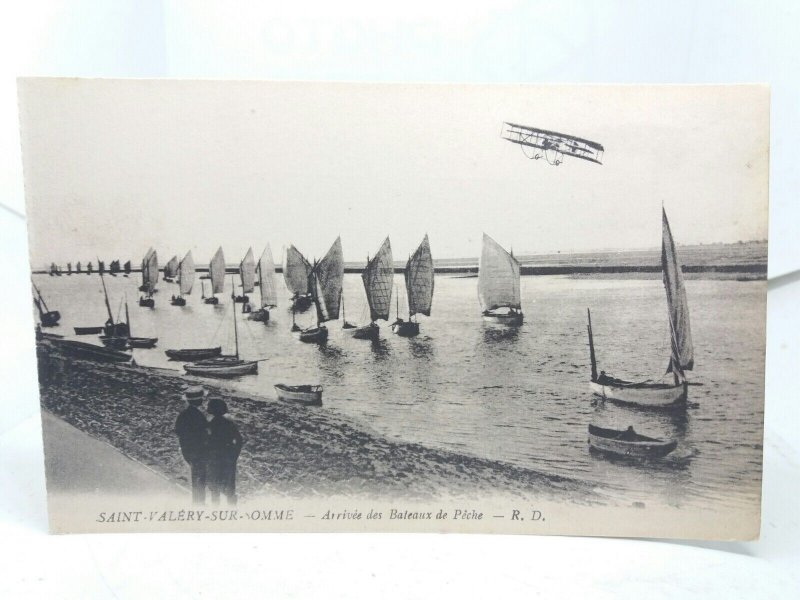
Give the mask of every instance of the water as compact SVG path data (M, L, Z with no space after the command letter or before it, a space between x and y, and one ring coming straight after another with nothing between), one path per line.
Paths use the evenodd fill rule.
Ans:
M503 461L544 472L593 482L599 492L615 502L656 502L678 506L753 508L759 502L762 452L765 282L694 280L686 282L695 346L695 371L688 373L690 380L703 385L689 388L690 409L678 416L595 403L588 389L590 367L586 329L586 307L591 307L599 368L634 381L661 376L669 358L667 314L663 287L659 279L575 279L564 277L522 277L522 290L525 324L518 328L505 328L482 323L474 278L437 276L432 318L421 317L421 335L413 339L399 338L382 322L380 342L373 342L342 337L339 323L329 323L330 337L325 348L301 343L292 334L287 290L280 284L280 305L267 325L238 319L242 358L265 358L257 374L232 383L239 388L274 398L274 383L320 383L325 387L323 411L339 412L388 438L414 442ZM157 349L134 351L138 364L181 370L181 364L167 361L164 349L222 345L224 353L233 351L230 287L218 307L202 304L198 288L181 309L168 304L175 285L160 282L154 310L137 306L139 276L105 278L115 315L125 294L129 300L133 335L159 337ZM34 277L49 305L62 313L61 326L52 331L72 337L72 326L103 324L106 313L99 276L76 275L57 277ZM631 425L646 436L678 438L678 449L663 460L634 464L597 457L587 450L587 426L590 422L621 429ZM344 292L349 322L366 323L365 299L359 275L346 275ZM296 317L301 327L312 323L312 310ZM402 277L396 277L397 289L403 292Z

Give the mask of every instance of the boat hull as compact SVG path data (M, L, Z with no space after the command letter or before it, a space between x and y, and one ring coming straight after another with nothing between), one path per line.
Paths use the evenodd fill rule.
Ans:
M61 316L59 311L49 311L41 313L41 323L42 327L54 327L58 325Z
M301 312L306 310L311 307L312 303L312 299L310 295L302 295L294 298L292 302L292 308L294 311Z
M238 361L236 362L224 362L216 364L200 364L196 363L184 365L184 369L188 374L207 377L224 378L236 377L246 375L258 373L258 361Z
M171 360L182 361L193 361L212 358L220 356L222 351L221 346L210 348L180 349L170 349L165 351L165 353Z
M622 439L627 432L600 428L590 425L588 442L591 448L603 454L626 458L642 459L651 458L661 458L672 452L677 446L677 440L660 440L634 434L633 439Z
M328 338L328 330L325 326L300 331L299 337L301 342L322 344L326 342Z
M496 313L486 312L482 314L483 322L494 324L508 326L518 326L522 325L524 318L523 313Z
M283 384L278 384L274 386L278 400L293 402L309 406L322 406L322 386L313 386L309 385L297 386L290 386Z
M176 306L185 306L186 302L185 298L180 297L176 297L171 300L171 305Z
M246 295L243 295L239 296L235 296L234 301L236 303L245 303L249 302L249 297Z
M122 363L128 363L132 361L132 355L117 350L91 344L74 340L60 339L52 339L53 344L67 355L99 362Z
M142 307L153 308L155 307L155 303L153 298L140 298L139 301L139 306Z
M103 333L104 329L103 325L98 327L74 327L75 334L79 336L84 335L95 335Z
M250 320L267 323L270 319L270 314L269 309L263 308L254 311L249 314L248 319Z
M418 335L420 331L419 323L411 321L399 321L392 324L391 328L392 332L402 337L413 337Z
M204 299L204 303L207 304L211 305L215 305L219 304L219 300L217 297L213 296Z
M684 383L675 386L663 384L641 384L621 385L609 383L590 382L590 388L595 395L618 404L654 408L672 408L685 407L688 393L688 384Z
M343 327L342 331L346 335L355 339L371 340L375 340L379 339L380 329L377 324L370 324L362 327L351 326L349 327Z

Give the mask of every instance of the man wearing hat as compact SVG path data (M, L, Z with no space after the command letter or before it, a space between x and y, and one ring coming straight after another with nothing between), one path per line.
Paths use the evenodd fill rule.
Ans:
M176 420L175 429L183 457L191 467L192 495L193 502L201 504L205 502L205 495L209 432L207 419L199 409L207 395L207 391L201 386L186 386L183 391L183 399L189 404L179 415Z
M237 503L235 484L237 462L243 443L243 439L236 425L231 421L223 416L228 410L225 401L214 396L208 401L207 412L213 416L209 424L209 437L208 474L212 503L217 505L220 493L225 495L230 506Z

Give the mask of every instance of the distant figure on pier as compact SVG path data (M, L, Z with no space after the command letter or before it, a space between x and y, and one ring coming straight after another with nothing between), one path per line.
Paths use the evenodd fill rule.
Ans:
M220 493L225 495L229 505L235 505L237 501L235 480L236 476L237 461L243 444L243 439L236 425L231 421L223 416L228 410L227 405L224 400L214 397L209 400L207 411L212 417L209 426L208 478L212 504L218 504Z
M208 423L205 416L199 409L207 395L207 391L201 386L189 386L184 389L183 398L189 405L177 417L175 428L182 454L191 469L192 497L193 502L200 504L205 503L205 492L207 477L207 469L209 441Z

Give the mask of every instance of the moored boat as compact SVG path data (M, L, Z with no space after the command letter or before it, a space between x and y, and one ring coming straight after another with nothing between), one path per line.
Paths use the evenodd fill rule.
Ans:
M143 307L154 308L155 304L153 296L156 290L156 286L159 276L157 252L151 247L146 254L142 262L142 285L139 290L145 292L146 296L141 296L139 300L139 306Z
M255 287L255 278L256 266L252 248L248 248L246 255L242 260L239 267L242 291L242 294L234 296L234 302L239 303L249 304L249 298L247 294L252 293Z
M40 315L40 323L42 327L53 327L57 326L60 320L61 316L59 311L49 309L37 286L31 281L35 292L34 303Z
M163 271L163 277L164 281L169 282L173 282L176 276L178 271L179 261L177 255L175 255L165 264Z
M283 265L282 269L285 283L292 297L292 304L291 308L293 312L302 312L308 309L312 304L310 285L310 280L311 266L307 259L297 249L294 245L290 245L286 250L284 254Z
M395 334L405 337L412 337L418 335L420 330L419 323L414 318L418 313L430 317L434 285L434 275L433 262L427 233L423 240L412 256L408 260L404 272L404 276L408 302L409 316L407 322L399 317L399 296L398 294L397 309L398 315L391 327Z
M482 244L482 251L479 263L478 290L479 299L482 310L482 317L485 322L510 326L520 326L523 322L523 313L521 307L520 280L520 264L513 255L500 246L496 241L484 233Z
M278 400L294 402L310 406L321 406L323 389L321 385L298 385L276 384L274 387L276 391L276 395Z
M598 374L590 312L587 308L588 323L587 328L590 349L591 371L590 388L594 394L616 403L652 408L685 408L688 396L688 384L684 371L693 369L694 357L687 298L681 269L678 262L675 246L665 211L662 210L662 271L667 300L671 353L666 371L659 381L630 382L608 375L603 371ZM672 382L666 381L670 375Z
M95 335L103 333L104 329L104 326L86 326L84 327L73 327L75 335L81 336L86 335Z
M216 347L181 349L169 349L164 352L169 359L176 361L197 361L216 357L221 355L222 349L220 345Z
M224 291L225 266L225 262L223 250L219 247L212 259L209 265L209 277L211 281L211 296L205 298L204 303L215 305L219 304L219 300L216 294ZM203 286L203 296L205 293Z
M170 303L175 306L186 306L186 301L183 295L189 295L192 290L195 277L195 266L192 255L190 250L179 263L177 269L177 273L179 292L178 296L173 296Z
M672 452L677 446L677 439L663 440L642 435L636 432L633 427L629 427L625 430L620 430L604 428L589 424L588 429L589 436L588 443L591 448L604 454L627 458L643 459L648 458L661 458Z
M118 350L75 340L63 339L51 339L51 342L64 353L77 358L87 359L102 362L126 363L132 361L132 355Z

